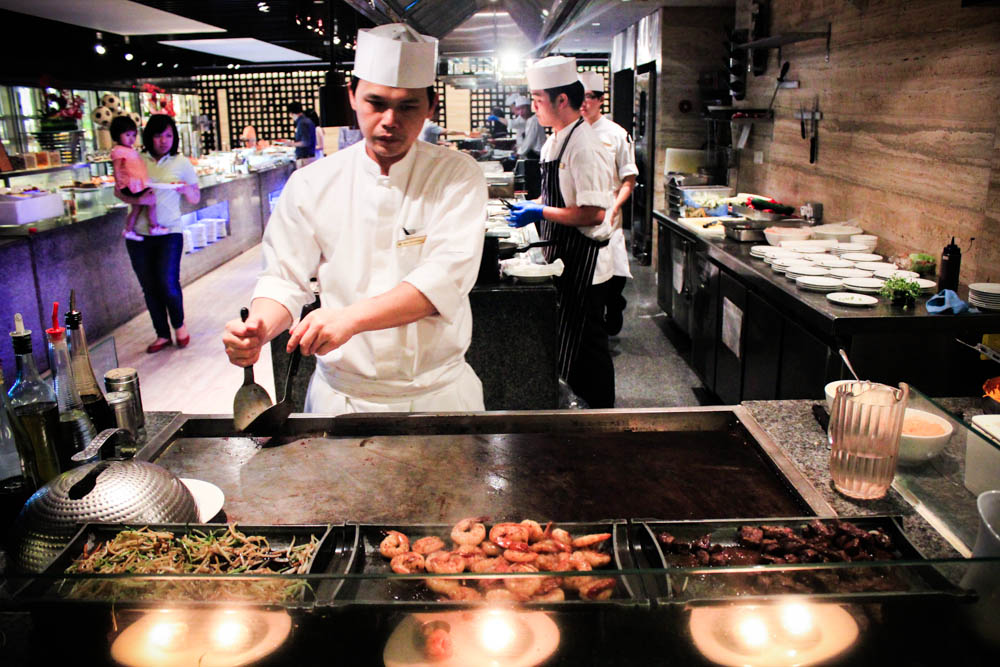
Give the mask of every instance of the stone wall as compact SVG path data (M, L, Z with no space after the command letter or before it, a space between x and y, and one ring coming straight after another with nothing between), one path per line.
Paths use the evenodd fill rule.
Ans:
M961 282L1000 281L1000 6L962 8L957 0L881 0L873 2L841 0L771 0L772 34L816 29L832 23L830 62L825 62L826 41L816 40L784 46L781 59L791 62L788 78L801 81L801 89L778 92L774 124L756 124L740 164L739 190L769 195L793 204L809 201L823 202L826 222L857 220L866 231L880 236L879 252L890 255L922 251L938 256L953 234L964 251ZM809 164L809 140L801 140L799 122L792 117L802 104L810 110L817 95L824 118L819 124L819 152L816 164ZM767 73L748 80L747 106L767 105L778 73L777 51L772 49ZM737 19L744 16L750 0L737 0ZM763 152L764 164L753 164L754 151Z

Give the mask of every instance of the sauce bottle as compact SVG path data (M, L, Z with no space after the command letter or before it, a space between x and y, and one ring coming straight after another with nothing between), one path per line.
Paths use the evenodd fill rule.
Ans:
M946 289L957 291L959 280L959 276L961 261L961 250L955 243L955 237L952 237L951 242L943 248L939 270L939 276L937 290L940 291Z

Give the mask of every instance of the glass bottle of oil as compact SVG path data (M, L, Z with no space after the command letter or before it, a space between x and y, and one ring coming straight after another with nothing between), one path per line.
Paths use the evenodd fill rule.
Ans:
M57 454L56 443L58 438L59 422L58 404L55 392L40 377L32 353L31 331L24 328L22 316L18 312L15 316L15 330L10 333L15 355L17 374L14 382L7 394L10 407L24 428L33 451L38 477L38 483L42 484L57 476L61 471Z
M65 322L69 338L68 344L73 378L85 410L92 421L95 428L98 432L115 425L111 411L104 395L96 379L90 360L86 337L82 322L82 315L76 308L75 291L71 289L70 310L66 313Z
M61 468L65 471L78 464L71 460L72 456L85 448L96 435L93 423L87 414L75 384L64 328L58 325L58 302L54 302L52 314L52 327L46 330L49 343L49 352L53 367L54 381L59 413L59 437L55 445Z

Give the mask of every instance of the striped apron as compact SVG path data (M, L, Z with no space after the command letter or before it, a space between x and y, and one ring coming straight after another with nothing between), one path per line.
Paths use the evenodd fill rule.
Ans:
M587 291L592 282L599 250L607 245L608 241L598 242L587 237L572 227L553 223L543 218L539 223L540 239L553 241L553 245L544 248L545 260L550 263L560 258L565 266L562 276L555 279L558 296L557 325L558 364L559 376L567 381L580 344L585 320ZM565 150L577 128L584 122L582 118L576 122L563 144L556 159L540 163L542 182L542 204L564 209L565 201L560 190L559 168Z

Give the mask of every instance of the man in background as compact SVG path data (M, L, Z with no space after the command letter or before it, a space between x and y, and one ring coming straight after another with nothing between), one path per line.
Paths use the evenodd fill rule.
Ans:
M316 125L303 112L302 103L292 102L287 105L286 109L292 116L295 123L295 129L294 140L296 164L297 168L303 167L316 159L315 153L316 149Z
M601 111L604 95L604 78L596 72L586 71L579 74L585 91L584 100L581 106L581 115L589 123L603 145L608 149L614 162L615 203L606 211L607 221L613 230L607 247L601 249L601 253L608 256L598 259L612 264L613 276L608 282L606 293L605 320L608 336L615 336L621 331L623 324L623 315L627 302L623 295L627 279L631 277L622 224L621 210L635 188L638 171L634 155L634 145L630 136L625 129L602 115Z

